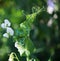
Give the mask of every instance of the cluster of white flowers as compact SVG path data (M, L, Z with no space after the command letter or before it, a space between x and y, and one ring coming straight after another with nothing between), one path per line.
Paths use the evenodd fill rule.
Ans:
M55 4L54 4L53 0L48 0L47 3L48 7L47 5L47 12L50 14L52 14L55 8Z
M55 6L57 5L54 4L54 0L47 0L47 11L50 15L51 14L55 11ZM52 18L50 18L47 24L48 27L52 26L52 24L54 21L54 20L58 18L57 14L54 14Z
M9 35L12 36L14 35L14 31L11 27L10 28L11 24L7 18L6 20L5 18L4 23L1 24L1 28L6 29L6 33L3 34L3 37L9 38Z

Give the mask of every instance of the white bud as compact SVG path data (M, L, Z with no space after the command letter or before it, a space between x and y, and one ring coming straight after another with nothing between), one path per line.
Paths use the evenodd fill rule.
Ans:
M13 52L12 52L9 57L8 61L14 61L14 57L15 59L14 54Z
M15 45L16 49L18 46L18 42L16 40Z
M48 21L47 26L51 27L49 26L51 26L53 22L52 18Z
M58 18L57 14L54 14L53 18L56 19Z
M12 57L11 59L10 57L8 61L13 61Z
M9 38L9 36L6 32L5 34L4 32L3 37Z

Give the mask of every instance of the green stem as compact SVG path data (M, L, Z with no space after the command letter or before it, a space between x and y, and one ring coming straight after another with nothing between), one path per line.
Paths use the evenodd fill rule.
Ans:
M26 60L29 61L30 61L29 57L26 57Z

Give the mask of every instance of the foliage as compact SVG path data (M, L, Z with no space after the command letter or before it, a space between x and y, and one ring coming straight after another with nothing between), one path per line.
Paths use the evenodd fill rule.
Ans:
M60 9L59 5L60 6L59 2L60 2L59 0L0 0L0 61L58 61L60 60L59 56L60 58L60 52L59 54L60 50Z

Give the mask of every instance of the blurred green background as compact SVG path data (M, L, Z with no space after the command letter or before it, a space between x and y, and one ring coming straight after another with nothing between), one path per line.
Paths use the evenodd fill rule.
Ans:
M0 61L8 61L9 57L11 53L11 52L15 52L17 56L18 57L19 61L60 61L60 6L59 8L60 4L60 0L55 0L55 4L57 8L56 7L56 11L51 14L47 13L47 0L0 0L0 25L4 22L4 19L8 19L11 23L11 26L14 30L14 36L11 36L8 38L3 37L3 35L6 31L7 30L3 29L0 27ZM17 51L19 50L15 47L14 43L15 45L16 40L18 40L18 41L21 45L24 44L23 47L26 49L28 50L21 56L20 57L20 52ZM47 24L50 18L53 18L54 21L55 22L53 22L51 27L48 27ZM53 14L56 14L58 18L56 19L52 17L55 15ZM20 26L21 22L22 23L23 23L21 28ZM14 60L14 61L18 61L18 60ZM28 56L29 58L29 59L27 58ZM57 9L58 7L58 11Z

